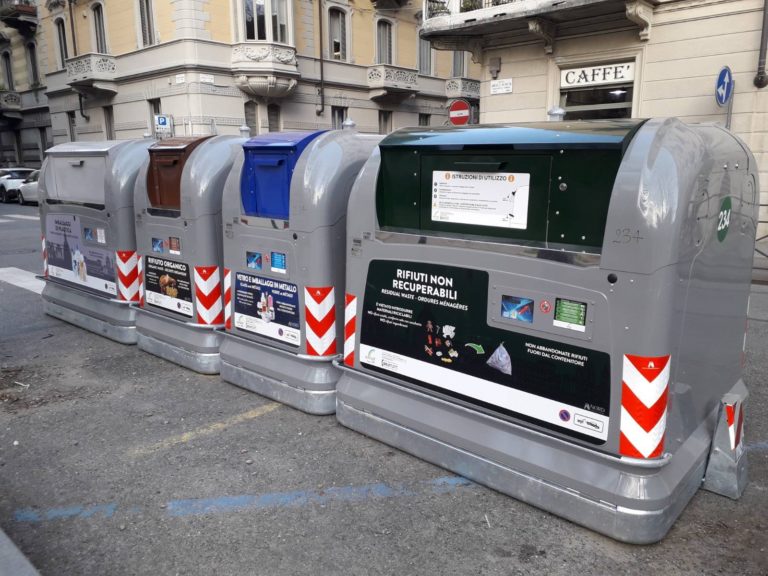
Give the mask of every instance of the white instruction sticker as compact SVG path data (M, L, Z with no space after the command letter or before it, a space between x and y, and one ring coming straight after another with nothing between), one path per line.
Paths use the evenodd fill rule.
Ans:
M517 229L527 229L528 202L530 185L530 173L500 173L433 171L432 196L432 221Z

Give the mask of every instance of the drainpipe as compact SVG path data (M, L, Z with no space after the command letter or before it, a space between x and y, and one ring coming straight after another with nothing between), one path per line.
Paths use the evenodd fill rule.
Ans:
M84 110L84 98L82 94L78 93L80 115L87 121L91 120L90 119L90 116L85 113Z
M320 84L318 90L320 101L316 108L316 115L321 116L324 112L324 69L323 46L324 41L323 30L323 4L322 0L318 0L319 31L320 51Z
M768 46L768 2L764 2L763 15L762 30L759 54L758 67L757 73L754 79L754 85L758 88L765 88L768 84L768 77L766 74L766 53Z
M72 44L74 56L78 56L77 42L74 21L73 5L76 0L69 0L68 6L69 8L69 15L70 25L72 40Z

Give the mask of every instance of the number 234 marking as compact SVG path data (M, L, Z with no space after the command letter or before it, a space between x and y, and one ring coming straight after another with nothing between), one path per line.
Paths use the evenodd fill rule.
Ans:
M638 243L645 238L640 235L639 229L634 231L629 228L620 228L616 230L616 237L613 241L613 243L620 244L628 244L633 242Z

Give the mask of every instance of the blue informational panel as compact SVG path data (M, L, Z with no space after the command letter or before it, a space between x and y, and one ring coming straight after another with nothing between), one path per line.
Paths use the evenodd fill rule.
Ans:
M718 105L722 107L727 106L733 95L733 78L732 73L729 67L725 65L718 74L715 91L715 97Z

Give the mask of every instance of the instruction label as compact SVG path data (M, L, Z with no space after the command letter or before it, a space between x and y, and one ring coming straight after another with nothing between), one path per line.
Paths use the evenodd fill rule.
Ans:
M513 323L506 330L487 325L489 275L486 271L413 262L373 260L369 266L361 322L359 359L365 367L429 390L449 395L487 410L518 418L593 443L607 441L610 403L610 354L516 332ZM533 299L506 296L506 306L523 328L533 313Z
M48 273L50 277L55 278L113 296L117 295L115 252L85 244L94 240L93 228L82 227L78 215L58 214L49 214L46 218L46 232L45 236L48 262Z
M145 292L146 303L158 307L189 317L193 317L193 305L189 267L186 263L173 261L146 255L145 262Z
M270 338L298 347L300 343L300 322L298 289L295 284L278 280L256 276L238 271L236 275L234 302L234 324L239 329Z
M475 172L433 171L432 186L432 206L431 217L433 221L491 227L518 229L527 229L528 204L530 185L530 173L493 173Z

